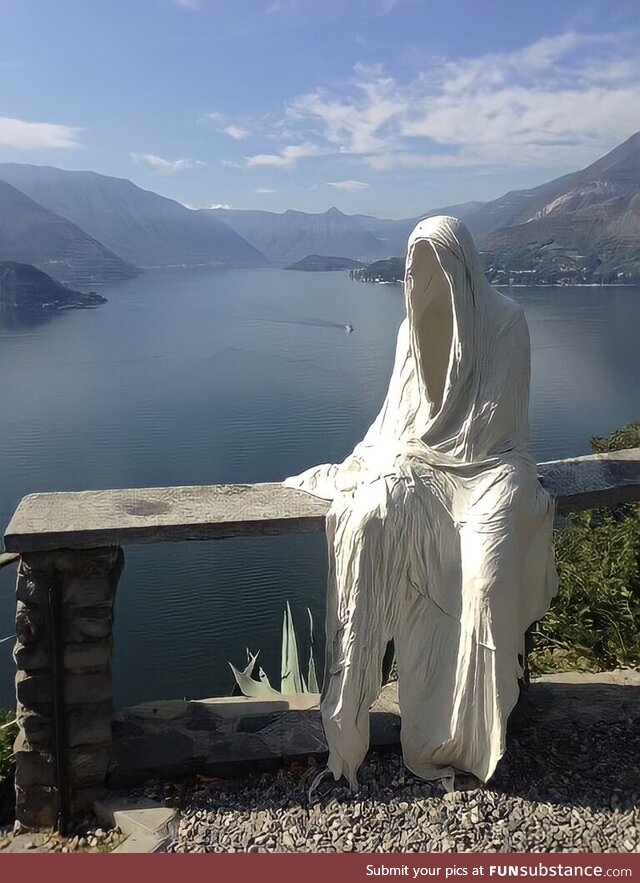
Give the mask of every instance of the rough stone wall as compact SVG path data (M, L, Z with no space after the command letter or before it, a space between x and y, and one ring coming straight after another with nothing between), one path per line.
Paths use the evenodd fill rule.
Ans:
M125 558L120 547L32 553L22 556L17 579L16 642L15 648L17 713L20 730L16 743L16 826L20 829L50 829L59 826L61 818L77 816L91 809L93 802L103 790L111 752L112 688L111 670L113 606L116 589ZM59 655L54 655L55 633L59 636ZM56 682L61 689L56 707L54 687ZM56 678L56 661L60 662L60 677ZM57 744L62 746L61 757L56 752Z

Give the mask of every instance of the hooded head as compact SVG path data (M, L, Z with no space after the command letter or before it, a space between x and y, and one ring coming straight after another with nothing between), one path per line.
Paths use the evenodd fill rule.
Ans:
M395 474L409 464L419 471L420 463L454 468L483 465L511 452L526 453L529 382L529 338L522 308L496 291L487 283L475 244L464 223L451 217L434 217L419 222L409 238L405 280L406 317L398 332L395 361L388 391L380 413L352 454L343 463L318 466L286 482L331 500L338 491L351 491L361 482L375 476Z
M495 291L486 280L478 251L465 224L455 218L440 216L419 221L409 239L405 278L406 330L400 333L394 373L404 374L398 409L400 433L404 440L409 436L448 458L470 463L521 446L526 442L529 380L529 340L522 309L512 301ZM406 419L407 405L410 419Z

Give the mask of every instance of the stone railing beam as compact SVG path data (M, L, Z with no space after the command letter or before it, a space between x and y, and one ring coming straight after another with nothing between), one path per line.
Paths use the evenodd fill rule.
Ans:
M247 485L220 485L33 494L22 499L5 533L5 548L10 552L41 551L62 548L80 548L174 541L220 539L236 536L282 535L291 533L322 532L329 503L297 490L283 487L279 482ZM543 463L538 467L541 482L556 500L558 512L613 505L640 498L640 448Z

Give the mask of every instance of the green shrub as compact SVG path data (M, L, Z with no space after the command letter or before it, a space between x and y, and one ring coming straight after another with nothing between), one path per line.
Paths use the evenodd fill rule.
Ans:
M559 590L548 614L533 629L533 650L528 659L532 672L575 669L599 670L640 665L640 504L619 505L613 509L592 510L569 516L562 527L554 532L555 550L559 579ZM595 452L605 452L640 446L640 423L632 423L619 429L606 438L593 437L590 441Z
M0 825L13 819L14 803L13 785L15 764L13 753L13 744L17 734L17 725L15 721L15 713L0 709Z
M590 437L590 445L595 453L602 453L640 447L640 422L632 422L617 430L607 437L602 438L594 436Z

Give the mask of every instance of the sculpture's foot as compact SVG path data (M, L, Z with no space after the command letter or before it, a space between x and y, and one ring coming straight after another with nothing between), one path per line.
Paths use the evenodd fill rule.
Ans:
M456 771L453 777L453 791L472 791L484 788L484 783L479 778L472 774L467 772L460 772Z
M323 795L318 793L318 789L324 779L326 779L328 775L333 775L331 770L327 767L320 772L320 773L316 775L308 791L308 799L310 804L311 804L319 800Z

